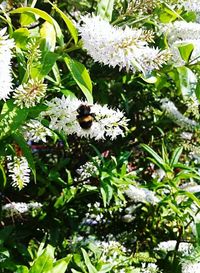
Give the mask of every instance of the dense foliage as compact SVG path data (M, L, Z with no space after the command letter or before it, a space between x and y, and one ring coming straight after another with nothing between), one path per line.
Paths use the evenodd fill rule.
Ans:
M199 109L200 87L200 5L199 1L173 0L132 0L47 1L32 0L27 1L3 1L0 5L0 175L1 200L0 261L0 272L31 273L88 273L141 273L170 272L195 273L200 272L200 151L199 144L200 118Z

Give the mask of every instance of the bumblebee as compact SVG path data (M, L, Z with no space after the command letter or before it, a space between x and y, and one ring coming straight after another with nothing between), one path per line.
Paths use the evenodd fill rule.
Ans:
M93 122L95 118L95 114L93 113L91 113L91 109L90 106L82 104L81 104L77 110L78 115L76 116L80 126L81 126L81 128L86 130L91 128Z

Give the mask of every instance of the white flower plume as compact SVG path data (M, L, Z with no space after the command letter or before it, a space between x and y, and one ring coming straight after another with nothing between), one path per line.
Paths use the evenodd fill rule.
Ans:
M14 41L13 39L9 39L7 35L6 34L6 28L5 28L1 30L0 31L0 99L4 99L3 100L7 99L12 91L12 83L11 68L11 64L12 52L11 51L14 46Z
M159 69L163 64L167 62L170 56L168 50L161 51L157 48L149 47L148 43L153 41L153 36L152 32L142 29L131 28L127 26L125 29L112 26L112 25L102 19L98 16L88 17L90 16L83 16L82 18L83 24L78 27L80 33L83 41L83 46L87 51L90 56L96 61L113 67L119 66L120 69L125 68L134 72L138 70L146 74L150 72L154 69Z
M197 127L199 126L197 122L186 117L181 113L179 111L172 101L171 101L166 98L161 100L161 108L170 119L175 123L182 128L186 129L190 131L192 131Z
M41 99L45 96L47 87L47 85L42 83L42 81L35 79L30 79L28 82L28 83L20 85L15 91L13 96L15 99L14 103L18 105L21 108L25 107L29 108L34 106L38 103L39 103Z
M185 61L182 59L178 48L183 45L192 44L194 48L190 57L191 62L194 63L198 61L199 61L200 55L200 24L198 23L189 22L181 21L176 21L173 23L163 27L162 25L161 30L166 35L169 46L172 54L172 58L173 62L176 67L181 66L185 64Z
M75 134L80 137L93 138L97 140L101 139L105 139L105 137L109 137L113 140L119 135L124 136L124 130L127 130L127 124L128 120L120 110L116 109L117 110L109 109L106 105L102 106L97 104L89 105L85 102L75 99L65 98L64 96L61 98L55 98L50 101L46 103L48 107L48 110L41 113L41 117L49 117L50 121L49 128L55 130L62 132L67 135ZM86 105L90 106L91 112L95 116L91 126L89 129L82 129L77 119L78 114L77 110L81 105Z
M53 135L51 131L52 130L50 130L44 126L37 120L32 119L23 126L22 127L22 132L24 137L27 141L31 141L38 142L41 140L41 141L45 142L47 141L46 137L48 136L50 137Z
M186 262L182 263L182 273L189 273L187 272L195 273L199 273L200 271L200 262L184 261Z
M183 1L182 5L186 10L196 12L200 12L200 4L199 0L187 0Z
M42 204L37 202L24 203L22 202L12 202L7 204L6 204L2 206L2 211L5 216L5 217L9 217L18 216L20 214L25 214L29 213L33 210L37 210L41 208L42 206Z
M125 190L125 194L133 201L137 203L139 202L146 203L146 202L150 203L154 205L159 202L159 200L156 196L154 192L147 189L131 185L129 185L128 189Z
M20 190L26 186L30 181L30 169L26 158L22 156L14 156L13 159L10 155L8 158L7 156L8 161L7 165L8 171L8 176L11 177L12 180L11 185L14 187L16 187Z

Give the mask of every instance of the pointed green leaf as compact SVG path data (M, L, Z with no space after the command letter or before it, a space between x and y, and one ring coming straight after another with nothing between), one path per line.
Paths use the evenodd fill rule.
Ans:
M183 97L183 98L187 99L192 96L195 96L195 92L197 83L197 77L192 71L192 70L187 67L183 66L182 67L178 67L177 69L179 77L179 87L182 93Z
M87 253L82 247L81 250L83 254L84 260L87 267L89 273L98 273L94 266L93 266Z
M29 273L29 271L27 267L22 265L18 266L17 265L17 270L13 273Z
M58 60L58 55L56 53L47 51L45 52L43 52L42 56L41 61L38 65L30 68L30 73L32 78L42 79L49 73L56 62L57 58Z
M6 137L8 135L12 133L19 128L20 125L25 121L28 114L28 109L22 109L15 107L11 99L4 104L0 117L0 139L2 139Z
M76 45L78 41L78 32L76 28L71 20L72 19L68 19L70 18L55 5L53 5L49 0L49 2L53 7L60 15L61 17L64 21L69 30L70 33L73 38Z
M114 0L100 0L97 7L97 15L98 15L102 18L106 20L111 21L112 17L113 8L114 4Z
M14 38L16 46L20 48L25 49L27 45L27 41L29 37L30 34L28 29L26 28L20 28L16 30L13 33L12 37Z
M39 16L40 17L46 21L52 24L53 24L53 20L51 16L47 13L46 12L36 8L28 7L22 7L11 11L10 13L12 14L19 13L28 13L26 12L32 13Z
M56 43L56 34L55 29L52 24L48 23L50 22L45 22L44 24L43 22L42 28L41 26L40 33L41 37L45 39L45 50L48 51L54 51Z
M48 273L48 271L52 270L53 266L53 255L52 251L48 246L44 251L42 255L37 258L34 263L29 272L30 273Z
M92 83L88 72L84 65L77 61L72 59L68 56L64 58L68 68L72 75L74 79L80 88L83 92L87 99L89 103L93 103L92 90Z
M153 157L155 164L156 164L160 167L166 171L170 171L171 169L169 165L165 163L165 161L151 148L147 145L145 144L141 144L141 147L145 150Z
M176 148L173 152L170 162L170 166L173 167L175 163L176 164L177 164L182 153L183 149L183 147L180 147Z
M74 255L68 254L66 258L61 259L57 261L53 264L53 268L50 273L65 273L69 263L71 260L73 256Z
M192 44L180 44L182 45L178 46L178 49L182 58L185 62L188 62L189 61L191 56L194 49L194 45Z
M36 20L37 20L35 15L33 13L27 12L25 12L21 14L20 19L20 23L22 27L25 26L27 26L31 24L32 23L36 22Z
M0 166L0 188L1 190L5 187L7 179L6 176L4 169L1 163Z

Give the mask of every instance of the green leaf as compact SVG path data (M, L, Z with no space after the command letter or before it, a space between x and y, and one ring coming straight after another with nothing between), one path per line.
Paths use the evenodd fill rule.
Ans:
M33 13L27 12L23 12L25 13L21 14L20 18L20 22L21 26L27 26L31 24L32 23L36 22L36 17Z
M64 21L70 32L72 37L73 37L75 44L77 44L78 40L78 33L76 28L73 23L66 14L61 11L56 5L54 5L49 1L48 1L53 7L60 15L61 17Z
M112 187L108 182L106 178L105 181L102 181L101 186L103 189L106 196L106 204L109 204L113 196L113 189Z
M11 11L10 13L12 14L21 13L28 13L26 12L32 13L39 16L40 17L46 21L52 24L54 24L52 17L47 13L46 12L36 8L28 7L22 7Z
M32 78L42 79L49 73L56 62L57 58L58 60L58 55L56 53L47 51L42 53L41 63L36 66L30 68L30 73Z
M173 167L175 163L176 164L177 164L182 153L183 149L183 147L180 147L176 148L173 152L170 162L170 166Z
M80 88L82 90L88 101L88 103L93 103L92 90L92 83L88 72L84 65L77 61L72 59L68 56L64 58L64 59L68 67L68 68L72 75L74 79Z
M192 200L200 207L200 201L194 194L190 192L185 191L181 194L188 196L188 198L190 198Z
M56 43L56 34L55 29L52 24L48 23L50 22L45 22L42 26L40 30L40 33L41 37L45 39L45 50L48 51L54 51Z
M185 62L188 62L194 49L194 45L192 44L183 44L179 46L178 45L178 49L182 58Z
M49 273L50 269L51 271L53 267L53 260L54 260L53 256L52 249L48 246L44 251L42 255L37 258L34 263L29 272L30 273Z
M146 151L153 157L155 164L156 164L160 167L166 171L170 171L171 169L169 165L168 167L168 163L167 165L164 160L151 148L147 145L145 144L141 144L141 147Z
M29 37L30 34L28 29L26 28L20 28L16 30L13 33L12 37L14 38L16 46L20 48L25 49L27 45L27 41Z
M25 121L28 114L28 109L20 109L16 107L15 106L12 101L11 99L4 104L0 118L1 118L0 123L0 139L2 139L9 135L9 134L14 133L14 131L18 129L21 124Z
M6 226L8 227L1 228L0 233L0 245L1 245L5 242L6 242L7 239L11 236L12 236L11 232L12 233L14 229L14 226Z
M29 269L25 266L21 265L16 267L18 268L17 269L14 273L29 273Z
M114 266L115 265L108 263L110 264L103 264L101 268L100 269L99 271L98 269L98 273L104 273L112 271L111 270Z
M53 268L50 273L65 273L69 263L71 260L73 256L74 255L71 254L67 255L67 257L59 260L54 263Z
M183 67L178 67L177 69L179 77L179 87L182 93L183 97L183 98L187 99L192 96L195 96L195 92L197 83L197 77L188 67L182 66Z
M152 84L156 83L157 81L157 77L150 75L141 75L140 77L146 82Z
M84 260L87 267L89 273L98 273L94 266L93 266L87 253L82 247L81 250L83 254Z
M97 15L98 15L102 18L106 20L111 21L112 17L113 8L114 4L114 0L100 0L97 7Z
M6 182L7 180L5 172L3 167L1 163L0 166L0 187L1 191L6 185Z
M17 134L13 134L13 137L17 144L19 145L23 152L23 156L25 156L28 162L29 166L31 169L34 176L35 182L36 180L36 172L34 160L32 154L32 152L29 146L23 136L20 132L15 133Z
M67 97L76 98L75 94L71 91L67 89L61 89L60 91Z

